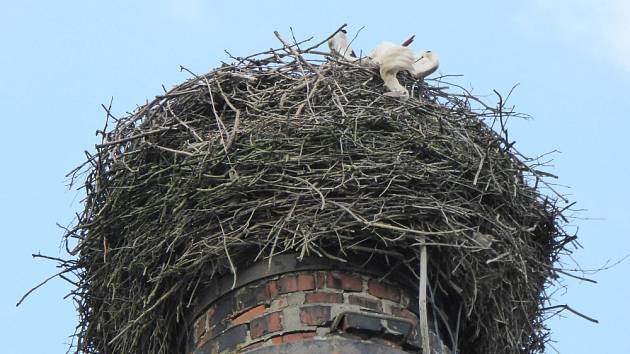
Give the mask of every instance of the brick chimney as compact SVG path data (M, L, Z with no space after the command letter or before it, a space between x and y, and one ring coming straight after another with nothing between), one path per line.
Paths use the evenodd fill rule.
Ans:
M255 354L280 353L421 353L418 327L416 290L411 285L393 277L381 278L389 273L384 267L336 262L320 258L305 258L299 263L295 255L281 255L273 257L271 263L261 262L239 272L235 283L232 275L215 280L199 293L189 319L187 353L194 354L227 353L250 353ZM432 331L432 352L445 354L450 352Z

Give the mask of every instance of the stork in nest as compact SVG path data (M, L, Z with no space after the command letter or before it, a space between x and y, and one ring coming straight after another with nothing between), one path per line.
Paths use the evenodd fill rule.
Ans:
M385 94L389 96L408 98L409 94L406 88L398 82L397 74L402 71L409 71L413 70L413 65L416 59L410 49L406 47L389 42L381 42L369 55L370 60L379 68L379 72L385 87L389 91Z
M429 75L437 70L439 63L439 59L438 55L430 51L422 51L414 54L408 46L414 41L415 34L400 45L389 42L383 42L376 46L365 60L359 62L371 66L378 67L380 75L388 92L384 95L395 97L408 98L409 94L406 88L399 83L397 76L400 71L407 71L417 79L422 80ZM343 29L336 33L327 41L332 54L345 60L354 62L359 60L352 49L348 40L346 31Z
M349 42L347 38L347 32L344 28L340 30L328 40L328 45L333 55L337 56L349 61L353 61L357 59L355 54L351 47Z

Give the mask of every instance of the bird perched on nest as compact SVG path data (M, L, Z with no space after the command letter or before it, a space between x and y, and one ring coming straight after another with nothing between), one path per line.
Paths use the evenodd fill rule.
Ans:
M370 53L369 57L377 64L385 87L390 91L385 95L396 97L408 98L409 94L406 88L400 84L397 78L397 74L401 71L407 71L416 78L421 80L437 70L439 63L439 57L434 53L430 51L422 51L414 55L408 46L414 41L415 35L405 41L402 45L398 45L388 42L384 42L380 44Z
M406 88L399 83L397 76L400 71L407 71L416 78L421 80L432 73L436 71L439 65L439 57L434 53L430 51L422 51L414 55L412 51L407 47L414 41L415 34L400 45L389 42L381 42L365 59L361 59L360 63L379 68L379 73L387 90L386 95L394 97L408 98L409 94ZM350 46L347 37L347 32L343 29L336 33L327 41L332 54L345 60L354 62L359 60Z
M355 54L353 50L351 49L350 44L347 38L347 30L342 29L327 41L330 49L333 54L349 61L353 61L357 59Z
M407 98L409 94L406 88L400 84L397 78L397 74L401 71L409 71L413 70L413 65L415 61L415 57L410 49L406 47L389 42L381 42L369 55L370 60L379 68L379 72L384 84L388 91L385 95L396 97L402 97Z

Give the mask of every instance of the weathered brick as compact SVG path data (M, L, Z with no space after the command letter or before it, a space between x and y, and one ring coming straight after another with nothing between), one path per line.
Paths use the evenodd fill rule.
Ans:
M340 289L351 291L360 291L363 289L362 284L362 279L357 275L352 275L344 273L330 272L327 276L327 281L326 283L329 288Z
M242 310L247 309L261 303L269 303L270 297L269 290L267 284L263 284L256 286L250 287L246 287L239 290L236 295L236 310Z
M283 329L282 324L281 312L279 311L257 318L253 319L250 323L250 336L252 339L257 338L270 333L282 330Z
M401 299L400 290L390 285L384 283L373 279L368 282L368 292L372 295L381 298L390 300L396 302L400 302Z
M272 298L269 285L266 283L255 288L253 292L256 299L257 303L268 303Z
M248 310L233 319L232 324L236 325L248 322L252 320L252 319L260 316L264 314L266 310L266 306L263 304L264 305L259 305Z
M273 281L270 281L266 284L268 293L270 297L270 299L275 299L279 294L278 286L276 281L275 280L271 280Z
M331 320L331 310L330 306L317 306L307 306L300 308L300 320L302 324L309 325L324 325Z
M368 316L361 314L352 314L350 313L345 315L341 324L341 328L345 331L349 333L380 333L382 328L381 321L380 319Z
M340 293L314 292L316 293L312 293L306 294L305 303L343 303L343 295Z
M366 297L355 295L349 295L348 298L348 302L353 305L357 305L366 308L378 311L382 311L382 305L380 301L379 300L371 299Z
M234 348L239 344L241 344L245 342L247 338L247 324L242 324L237 326L230 328L217 337L216 340L218 344L218 348L219 352Z
M313 290L315 288L315 284L314 275L312 274L298 274L297 276L298 290L301 291Z
M316 332L312 331L308 331L310 332L299 332L284 334L282 337L282 343L288 343L293 342L302 341L314 338L316 336Z
M384 321L385 335L387 339L397 342L401 340L411 331L412 327L410 323L406 321L389 319Z
M303 291L312 290L315 288L315 283L314 278L312 274L299 274L297 275L286 275L282 277L277 281L279 293L281 294L299 291Z
M278 292L281 294L293 292L298 291L298 287L297 276L293 275L286 275L277 280L278 289Z

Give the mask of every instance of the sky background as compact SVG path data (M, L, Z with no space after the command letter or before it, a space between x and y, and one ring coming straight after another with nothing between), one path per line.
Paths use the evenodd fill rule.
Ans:
M573 258L583 269L594 269L619 260L630 253L629 227L630 165L628 106L630 102L630 0L567 0L432 2L421 1L351 2L318 1L312 2L286 1L259 2L182 0L124 1L0 1L0 221L1 225L0 272L4 284L0 293L0 341L3 353L65 353L76 322L73 303L63 298L71 288L61 280L52 280L16 309L15 304L26 290L57 271L51 262L30 258L33 252L63 257L60 245L62 231L55 224L69 225L81 207L81 193L67 188L65 175L84 160L84 150L92 151L97 140L94 131L103 127L105 115L100 105L113 100L113 112L120 116L161 92L161 84L168 88L189 78L178 70L180 65L202 74L228 60L224 50L242 56L280 45L272 34L275 29L289 37L291 25L297 37L322 39L346 22L351 35L365 26L353 47L367 51L382 40L399 42L416 33L414 48L435 50L441 56L441 74L464 74L456 81L492 101L492 89L506 93L516 84L520 84L510 99L518 111L532 115L533 120L512 120L510 133L520 151L531 156L558 150L548 171L557 175L561 190L577 203L570 229L579 229L579 240L585 249L576 251ZM630 260L590 276L600 284L569 280L554 295L556 305L566 303L601 322L597 325L570 314L546 322L552 329L555 348L562 353L630 353L630 343L627 339L630 310ZM567 257L566 267L578 267Z

